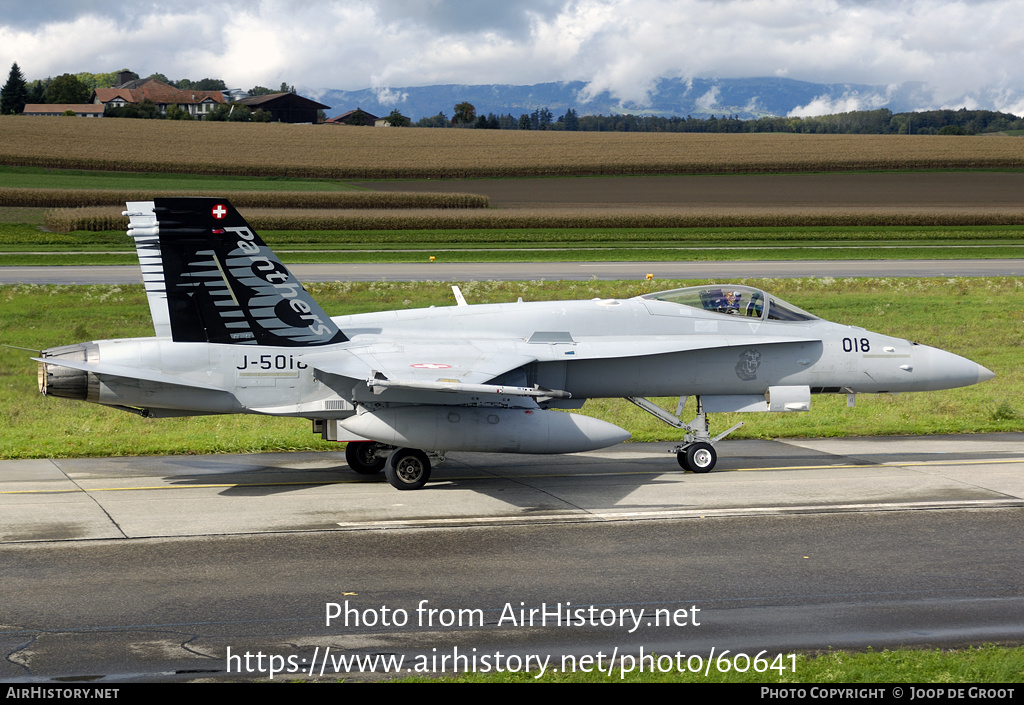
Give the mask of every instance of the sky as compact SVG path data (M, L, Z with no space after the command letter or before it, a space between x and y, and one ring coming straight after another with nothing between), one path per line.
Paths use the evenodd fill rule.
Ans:
M453 0L37 0L0 0L0 71L17 62L28 80L67 73L115 71L126 67L144 77L158 71L172 79L222 78L232 88L295 86L301 94L316 98L321 90L374 88L398 102L402 92L386 89L437 84L525 84L578 80L587 82L586 93L608 90L622 100L643 103L656 78L743 78L773 76L822 83L855 83L882 86L876 95L860 93L801 106L802 115L874 108L889 93L911 90L920 98L920 108L988 108L1024 115L1024 7L1020 0Z

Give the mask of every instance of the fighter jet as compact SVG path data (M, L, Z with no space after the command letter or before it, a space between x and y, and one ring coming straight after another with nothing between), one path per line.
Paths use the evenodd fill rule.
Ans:
M824 320L761 290L745 285L706 285L647 294L633 298L468 305L455 287L457 305L329 317L225 198L162 198L127 204L128 234L135 240L154 326L155 337L93 341L47 349L38 357L40 391L47 396L84 400L153 417L242 413L306 418L326 440L348 441L345 458L353 471L366 474L383 472L397 490L419 489L430 479L431 467L451 451L545 454L583 452L627 441L630 432L606 422L571 412L592 398L623 397L681 431L682 440L673 450L682 469L705 474L717 465L716 444L743 423L711 437L709 412L796 412L809 410L812 395L899 392L928 391L971 385L994 377L991 371L967 359L926 345ZM674 414L647 400L651 397L680 397ZM678 418L688 398L695 397L696 415L689 423Z

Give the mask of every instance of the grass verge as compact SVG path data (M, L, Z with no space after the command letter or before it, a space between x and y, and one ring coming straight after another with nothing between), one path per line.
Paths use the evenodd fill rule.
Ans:
M703 249L646 247L642 248L552 249L531 248L496 250L450 250L431 248L409 251L343 251L291 252L281 249L276 251L285 264L311 263L328 264L365 263L484 262L505 262L509 263L573 261L580 262L671 262L809 260L929 260L1014 259L1024 257L1024 244L1015 246L999 246L965 249L950 247L923 248L908 246L896 246L883 249L835 247L793 248L782 251L778 248L755 249ZM73 253L18 253L0 254L0 266L123 265L135 265L139 261L134 253L116 253L77 251Z
M1024 255L1024 226L926 227L897 227L703 228L495 229L439 230L266 230L261 234L286 263L317 262L422 262L434 255L438 261L710 261L756 259L969 259L1014 258ZM120 231L54 233L23 224L0 223L0 265L135 264L133 243Z
M657 671L659 662L666 673L637 673L638 667L629 672L623 672L629 663L628 659L612 668L610 675L593 667L589 673L562 668L562 662L552 663L550 671L538 679L538 673L471 674L441 677L407 678L396 682L523 683L580 683L635 682L790 684L874 684L891 683L922 684L1021 683L1024 679L1024 647L1001 647L994 644L968 648L945 650L924 650L904 649L858 652L834 651L818 654L796 654L794 669L787 669L793 663L786 657L786 669L766 669L758 674L752 664L748 667L743 659L727 660L729 671L724 673L713 666L706 675L678 669L672 656L662 655L653 662ZM971 695L972 699L984 697L983 693ZM908 692L903 698L910 699Z

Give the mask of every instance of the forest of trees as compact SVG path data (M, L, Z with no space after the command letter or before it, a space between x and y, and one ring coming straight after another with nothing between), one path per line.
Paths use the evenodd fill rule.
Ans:
M548 108L536 109L530 114L523 114L517 118L510 114L496 115L492 113L477 115L475 107L468 102L456 104L454 116L449 120L443 111L434 116L422 118L414 124L418 127L470 127L478 129L571 130L579 129L575 110L571 109L557 121L557 127L552 113Z
M765 117L753 120L742 120L732 116L712 117L705 119L624 115L579 117L580 130L613 131L732 133L751 132L775 132L821 134L957 134L964 135L1024 129L1024 120L1012 114L983 110L937 110L917 112L894 113L887 108L811 117Z
M480 115L471 124L455 119L449 120L442 111L436 116L421 118L415 125L421 127L471 126L480 129L499 129L589 131L736 133L775 132L815 134L939 134L968 135L1011 130L1024 130L1024 120L1012 114L983 110L937 110L918 112L894 113L887 109L860 111L813 117L768 117L746 120L733 116L692 118L624 114L579 116L573 108L555 120L549 108L542 108L516 117L512 115Z

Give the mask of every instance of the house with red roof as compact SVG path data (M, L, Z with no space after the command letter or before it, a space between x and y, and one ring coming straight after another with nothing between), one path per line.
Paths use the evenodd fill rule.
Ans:
M221 91L203 91L177 88L157 79L149 78L128 81L115 88L101 88L94 90L93 103L113 107L123 107L129 104L137 104L148 100L155 104L160 112L165 115L170 106L177 105L181 110L186 110L194 117L200 119L210 113L218 106L227 103Z

